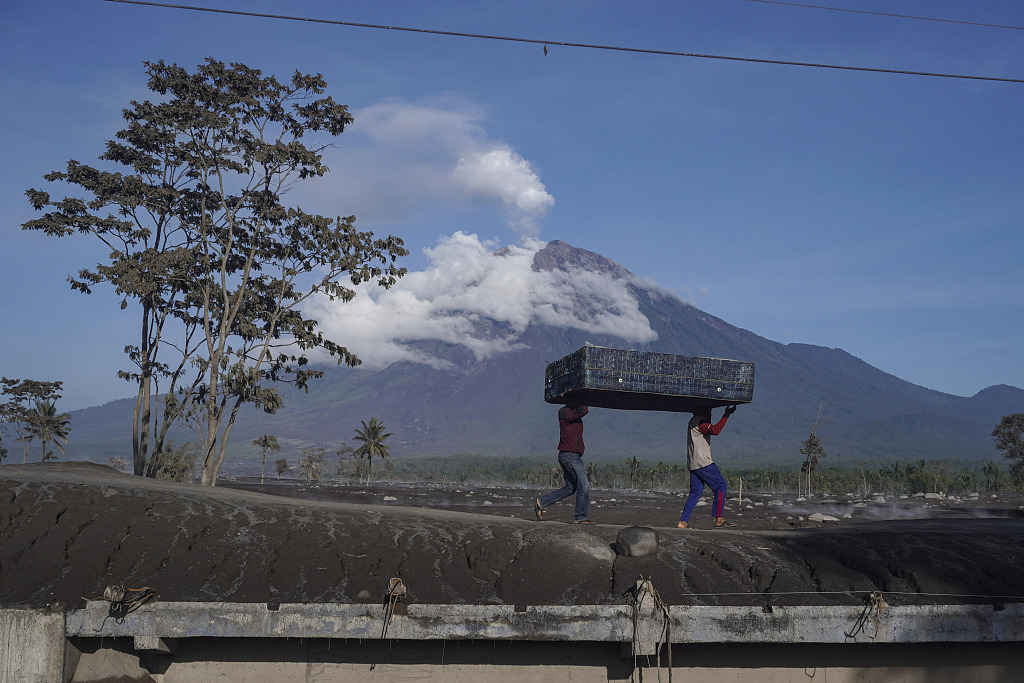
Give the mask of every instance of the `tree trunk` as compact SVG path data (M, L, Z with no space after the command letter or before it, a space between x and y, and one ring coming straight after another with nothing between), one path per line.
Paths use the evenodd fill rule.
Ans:
M149 332L150 312L147 306L143 312L143 326L140 350L140 369L139 388L133 413L133 471L136 476L144 476L146 472L152 412L151 404L152 390L152 381L151 350L149 344Z

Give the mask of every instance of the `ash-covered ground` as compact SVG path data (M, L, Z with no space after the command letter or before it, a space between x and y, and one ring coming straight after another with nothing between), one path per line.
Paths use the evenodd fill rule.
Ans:
M675 494L593 490L590 515L596 526L573 525L571 498L549 508L544 523L533 519L532 501L540 491L490 487L390 485L386 486L302 485L291 482L222 481L216 488L141 479L96 464L72 462L0 466L0 606L76 607L101 596L106 585L153 588L159 600L282 603L380 603L393 576L404 580L407 602L528 605L621 603L640 577L650 578L666 604L794 605L861 604L871 591L882 591L888 604L997 604L1024 600L1024 512L1019 494L949 498L844 495L797 500L794 496L730 493L726 514L738 527L712 530L708 506L698 507L688 531L675 528L684 498ZM658 552L644 557L620 556L612 547L620 530L630 526L652 527L658 535Z

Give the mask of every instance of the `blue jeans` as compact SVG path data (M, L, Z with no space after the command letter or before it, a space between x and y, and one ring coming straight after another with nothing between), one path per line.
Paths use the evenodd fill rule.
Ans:
M705 485L712 489L714 497L711 512L713 517L724 517L724 504L727 488L727 482L715 463L690 472L690 493L679 520L688 523L693 510L703 493Z
M563 472L565 483L563 487L542 496L538 500L542 508L546 507L567 497L575 492L576 493L574 521L582 521L587 519L590 487L585 467L579 453L559 451L558 460Z

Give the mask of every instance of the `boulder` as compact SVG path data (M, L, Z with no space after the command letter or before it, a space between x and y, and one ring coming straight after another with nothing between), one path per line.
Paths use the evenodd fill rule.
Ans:
M620 530L612 547L617 554L628 557L641 557L656 554L658 549L658 534L654 529L647 527L630 526Z

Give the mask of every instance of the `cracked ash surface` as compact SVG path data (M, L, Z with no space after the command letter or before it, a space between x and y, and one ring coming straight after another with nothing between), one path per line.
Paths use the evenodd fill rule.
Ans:
M730 518L741 523L735 530L675 529L680 497L594 491L590 516L600 523L588 527L532 520L533 491L399 486L373 489L266 486L262 490L333 500L309 500L238 489L161 482L122 474L102 465L72 462L0 466L0 606L79 607L112 584L153 588L159 600L288 603L381 603L391 577L400 577L408 589L407 603L554 605L623 603L638 577L650 578L666 604L791 605L862 604L866 591L882 590L889 604L1000 603L1024 599L1024 524L1018 500L937 502L906 501L886 514L832 499L821 503L858 512L835 522L812 522L791 503L772 496L731 504ZM653 527L659 535L658 553L644 557L617 556L612 547L618 532L628 525ZM547 519L569 519L571 502L550 508ZM927 504L937 519L922 519Z

